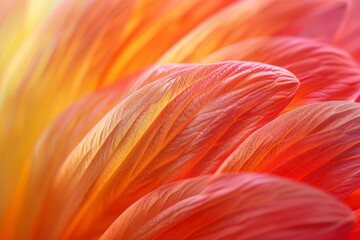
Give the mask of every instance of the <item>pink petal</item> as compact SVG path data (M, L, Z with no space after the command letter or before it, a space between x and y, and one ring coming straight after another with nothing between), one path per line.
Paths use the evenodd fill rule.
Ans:
M289 239L296 240L345 240L352 228L354 217L349 209L325 193L305 185L295 183L284 179L266 175L248 174L240 175L222 175L214 177L209 176L194 178L168 185L152 192L139 200L130 207L110 226L101 239L143 240L147 239L156 240L175 239L180 240L185 239L198 240L202 239L247 240Z

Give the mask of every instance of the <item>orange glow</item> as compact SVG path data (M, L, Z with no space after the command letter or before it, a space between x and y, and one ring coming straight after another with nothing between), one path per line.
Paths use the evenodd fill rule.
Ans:
M0 239L119 239L148 240L217 239L266 240L270 239L321 240L355 240L359 238L360 220L360 0L354 0L114 0L0 0L0 39L2 50L0 59Z

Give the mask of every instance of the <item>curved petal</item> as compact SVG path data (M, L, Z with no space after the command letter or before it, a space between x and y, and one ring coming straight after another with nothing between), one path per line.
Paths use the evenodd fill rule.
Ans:
M282 115L253 134L235 150L231 156L223 163L218 172L232 172L253 171L268 172L304 181L325 189L342 199L347 196L360 185L360 104L349 102L324 102L305 106L294 110Z
M263 62L285 68L295 74L301 83L299 89L286 110L292 109L305 104L333 100L347 100L354 101L360 93L360 69L357 63L349 54L326 43L318 40L293 37L275 37L271 38L260 38L252 39L240 42L218 51L207 57L201 62L214 62L230 60L239 60Z
M12 35L18 35L21 29L16 27L4 30L4 37L0 34L5 50L0 56L0 64L3 56L14 55L11 60L5 59L6 66L2 75L0 66L0 115L3 116L0 121L0 150L5 153L5 157L0 159L0 184L7 187L3 195L11 195L18 182L20 173L31 157L31 152L41 133L56 116L74 102L86 94L117 79L121 75L152 63L178 39L204 19L228 4L233 0L212 1L204 5L202 0L161 0L155 1L145 0L85 1L62 0L59 4L54 4L59 1L30 0L18 5L25 8L24 13L30 8L30 14L34 11L40 15L40 26L33 31L14 52L7 53L9 48L4 41L10 37L9 45L13 45ZM48 16L39 13L49 4L54 8ZM27 13L13 18L17 21ZM13 142L23 142L20 146ZM172 27L175 23L178 27L176 29ZM159 33L164 34L159 38Z
M342 25L336 35L333 42L339 45L348 51L360 62L360 43L359 45L360 37L360 18L359 14L360 8L360 2L357 0L348 0L349 4L346 11L344 21L343 19Z
M322 15L329 11L334 11L338 6L346 7L346 1L342 0L312 0L292 1L290 5L288 1L266 0L253 0L251 1L241 1L233 4L209 18L188 34L162 56L158 63L194 62L198 61L215 51L236 42L246 39L263 36L272 36L280 34L288 34L295 35L305 28L309 31L313 25L319 32L322 28L316 27L315 21Z
M33 173L34 177L45 174L51 168L56 169L94 126L113 108L129 95L147 84L177 72L180 72L192 66L184 64L182 65L169 65L154 67L141 71L121 79L105 88L100 89L78 101L57 117L56 121L54 121L41 138L37 145L33 160Z
M110 226L101 239L144 240L187 239L191 240L210 239L231 239L252 240L259 239L264 240L277 239L314 240L318 239L327 240L345 240L351 230L354 219L350 210L325 193L310 187L272 176L252 174L244 174L240 175L222 175L214 177L203 177L191 179L165 186L145 196L130 207Z
M46 225L53 226L51 222L55 220L59 229L51 229L51 234L57 234L72 220L64 236L72 234L79 238L90 229L95 230L105 227L128 206L136 200L164 183L188 177L214 172L228 154L248 135L278 115L291 99L298 86L298 81L290 72L273 66L256 63L236 62L225 62L208 65L194 65L189 69L168 76L147 85L124 100L105 115L73 150L57 171L53 185L50 199L54 205L50 207L49 216L59 216L55 219L49 219L41 226L46 230Z
M27 183L27 190L25 196L19 196L18 201L23 203L21 210L17 215L17 221L20 225L22 230L20 234L25 234L30 230L34 220L39 213L39 209L44 203L51 179L66 158L71 152L81 141L92 128L113 108L123 99L129 95L134 91L149 83L168 75L192 67L189 65L166 65L168 66L153 67L121 79L117 82L95 92L85 97L71 106L58 117L45 132L38 142L35 150ZM18 238L26 238L24 235Z

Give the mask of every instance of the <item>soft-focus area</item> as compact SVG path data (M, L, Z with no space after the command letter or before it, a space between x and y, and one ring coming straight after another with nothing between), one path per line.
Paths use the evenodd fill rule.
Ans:
M360 0L73 0L0 0L0 217L0 240L112 239L130 240L360 240Z

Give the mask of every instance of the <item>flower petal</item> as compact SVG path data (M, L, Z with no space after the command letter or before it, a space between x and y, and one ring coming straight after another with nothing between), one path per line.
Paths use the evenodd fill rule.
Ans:
M272 38L259 38L243 41L218 51L204 59L203 62L214 62L230 60L241 60L262 62L283 67L296 75L300 82L300 87L292 101L286 109L289 110L305 104L324 101L335 100L349 100L354 101L360 93L360 68L354 59L347 53L324 42L315 40L295 37L274 37Z
M352 232L349 239L347 240L356 240L360 239L360 209L356 211L355 212L356 218L356 222L355 227Z
M165 183L188 177L214 172L224 159L244 138L279 114L292 98L298 86L298 81L291 73L283 69L258 63L226 62L208 65L194 65L189 69L168 76L145 86L114 107L103 119L97 123L67 158L58 170L52 188L57 190L52 195L53 206L48 216L56 216L58 231L45 226L55 219L45 220L44 229L51 229L52 234L57 234L72 220L66 234L75 234L77 238L91 230L105 227L129 205L144 195Z
M359 45L360 37L360 18L359 14L360 8L360 1L356 0L349 0L349 2L346 13L345 17L342 23L342 26L337 33L336 38L335 36L334 42L353 54L354 57L360 62L360 43Z
M113 49L109 46L116 46L128 15L131 11L133 0L115 1L78 1L66 0L60 3L49 17L41 20L40 26L33 31L29 35L16 50L14 56L7 61L6 70L1 78L0 85L0 115L3 116L0 121L0 150L4 156L0 160L0 186L7 186L2 193L5 199L13 195L19 182L20 176L28 164L36 141L47 125L58 114L80 97L96 88L99 75L106 65ZM29 7L33 4L37 11L42 11L43 6L48 5L42 1L41 6L37 6L39 0L32 0L29 4L24 2L25 8Z
M222 175L215 177L202 177L190 179L163 187L147 195L135 203L122 214L110 227L101 238L102 240L109 239L135 240L178 239L198 240L203 239L231 239L252 240L259 239L263 240L278 239L313 240L317 239L328 240L345 240L351 230L354 219L350 210L325 193L307 186L272 176L252 174L243 174L241 175Z
M351 193L348 197L344 199L344 202L353 209L356 210L356 209L360 209L360 188L358 188L358 189Z
M169 65L167 66L153 67L121 79L117 82L103 89L98 90L82 99L74 104L59 116L51 125L40 139L37 145L31 164L31 168L27 182L27 191L25 196L20 196L19 201L23 203L18 219L22 230L20 234L27 234L31 230L34 219L39 214L40 208L44 203L51 179L66 158L96 124L102 118L124 98L137 89L151 82L173 73L181 71L190 66L186 65ZM27 238L23 235L18 237L21 238Z
M347 196L360 185L360 104L349 102L324 102L305 106L289 112L279 117L253 134L230 155L217 172L233 172L252 171L269 172L307 182L331 192L341 199Z
M213 52L226 46L245 39L262 36L272 36L280 34L296 34L306 27L309 32L311 25L319 18L319 14L323 15L327 13L326 9L331 12L340 5L345 6L347 1L341 0L311 0L293 1L290 5L288 1L268 0L254 0L250 1L240 1L233 4L209 18L182 39L167 52L162 57L158 63L197 62ZM316 27L317 31L322 28Z
M175 43L205 19L236 0L208 1L205 5L203 0L141 0L137 2L128 22L127 28L123 36L123 43L109 65L110 66L107 72L104 76L104 83L110 83L119 76L152 64L157 61L159 57Z
M20 47L16 47L16 54L9 60L5 58L6 66L3 78L0 65L0 112L1 117L0 132L0 150L5 153L6 157L0 159L0 184L8 187L3 194L6 198L12 194L18 182L20 173L29 160L35 143L43 130L57 115L82 96L118 79L120 73L124 74L137 68L151 64L180 37L200 22L229 3L234 0L214 1L203 6L203 0L167 0L157 1L147 0L81 1L65 0L58 4L56 1L31 0L19 5L25 8L34 8L37 13L44 12L48 4L54 6L47 17L40 14L40 26L33 31ZM9 36L12 40L12 32L5 30L5 38ZM182 23L174 30L172 25ZM163 34L167 37L158 37L159 33ZM16 35L20 29L14 28ZM20 146L13 142L23 142ZM124 65L119 67L116 62ZM5 49L5 56L9 55ZM12 46L13 41L9 41Z

